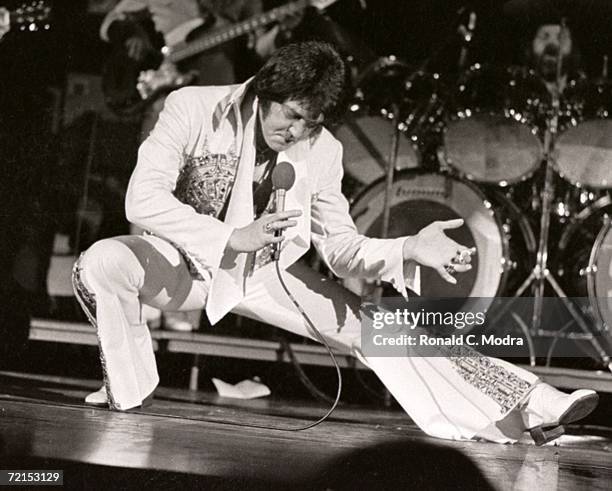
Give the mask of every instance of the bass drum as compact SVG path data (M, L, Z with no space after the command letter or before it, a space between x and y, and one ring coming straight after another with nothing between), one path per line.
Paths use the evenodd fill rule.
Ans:
M449 237L468 247L476 246L477 253L472 260L473 269L457 276L458 282L455 286L442 279L436 271L422 266L420 276L421 296L431 298L454 297L467 298L464 307L470 303L467 297L481 297L477 305L488 307L495 296L499 296L508 292L527 276L533 263L536 243L531 227L518 208L501 193L494 193L487 197L480 189L470 182L452 176L416 171L404 171L397 176L392 189L389 231L389 238L416 234L419 230L434 221L462 218L466 221L462 228L445 231ZM363 191L353 203L351 213L359 232L370 237L380 237L385 193L385 180L379 180ZM369 289L368 283L358 280L348 280L345 285L357 294L366 295Z
M612 328L612 232L610 218L612 214L612 199L608 196L604 196L588 208L581 211L572 225L567 227L559 243L555 266L560 283L566 293L571 297L588 297L590 309L587 313L599 328L606 330L609 335Z

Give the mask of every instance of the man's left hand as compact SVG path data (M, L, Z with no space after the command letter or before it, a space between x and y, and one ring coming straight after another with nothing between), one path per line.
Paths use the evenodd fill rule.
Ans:
M405 238L403 249L403 260L412 260L422 265L435 269L442 278L453 284L458 283L453 274L469 271L472 267L470 263L472 255L476 252L475 248L468 248L453 240L443 232L447 230L461 227L465 222L461 219L444 221L436 221L425 227L415 236Z

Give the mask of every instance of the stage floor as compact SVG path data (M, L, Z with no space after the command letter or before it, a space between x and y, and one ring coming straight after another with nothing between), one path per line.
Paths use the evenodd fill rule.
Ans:
M0 372L0 469L64 469L64 487L75 489L176 489L180 488L219 489L285 488L330 489L419 489L573 490L612 489L612 428L571 426L557 444L538 447L529 444L501 445L488 443L443 441L427 437L401 411L349 406L339 407L326 422L310 430L295 432L233 426L226 423L278 426L286 428L300 426L321 416L327 408L317 403L260 399L247 401L221 398L213 394L176 389L159 388L152 407L124 413L82 406L81 402L86 393L99 387L95 381Z

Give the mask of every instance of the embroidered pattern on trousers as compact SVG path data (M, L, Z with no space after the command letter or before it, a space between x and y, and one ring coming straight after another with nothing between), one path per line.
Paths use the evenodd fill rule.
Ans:
M85 314L95 330L98 341L99 353L103 374L104 384L106 389L109 405L111 409L117 409L119 408L114 399L108 375L106 359L103 350L96 318L96 301L94 293L87 289L82 279L82 268L81 264L83 256L82 252L73 267L72 274L72 282L73 290L78 301Z

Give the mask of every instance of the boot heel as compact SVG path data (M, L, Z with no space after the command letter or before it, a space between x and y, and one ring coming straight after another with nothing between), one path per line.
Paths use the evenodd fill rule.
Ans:
M550 429L545 429L541 426L533 428L529 430L531 436L537 446L541 446L548 442L558 438L564 434L565 430L564 426L560 425L559 426L548 428Z

